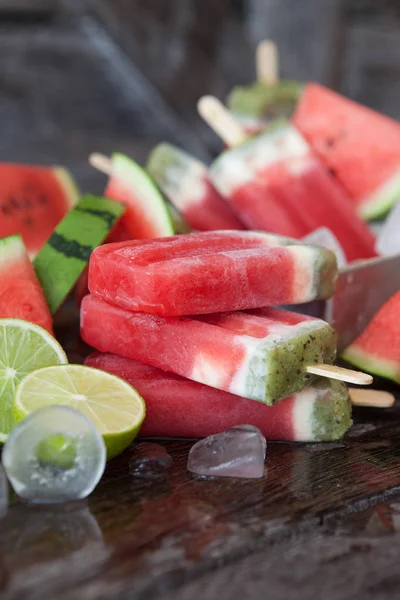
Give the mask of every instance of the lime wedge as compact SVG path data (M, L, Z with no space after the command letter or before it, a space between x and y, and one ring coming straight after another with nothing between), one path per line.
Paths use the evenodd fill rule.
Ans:
M89 367L77 365L64 365L39 369L25 377L17 389L14 402L14 418L18 422L34 411L44 406L60 404L69 406L79 411L91 420L103 437L107 450L107 459L113 458L128 447L136 436L145 417L145 402L136 390L123 380L111 374Z
M0 319L0 442L4 442L14 425L12 407L16 386L27 374L36 369L52 365L66 364L68 360L62 348L53 336L39 326L17 319Z

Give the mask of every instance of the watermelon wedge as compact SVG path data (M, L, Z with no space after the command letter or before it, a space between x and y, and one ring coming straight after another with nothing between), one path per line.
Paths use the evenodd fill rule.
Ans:
M0 318L18 318L41 326L52 334L52 319L43 293L21 237L19 234L0 239Z
M383 305L364 331L346 350L343 355L344 360L368 372L394 381L400 384L400 290L386 303Z
M35 256L50 236L53 230L65 215L78 201L79 193L71 176L66 169L57 167L53 168L16 164L0 163L0 238L16 234L21 234L28 252L31 257Z
M342 96L318 84L312 83L307 85L295 111L292 121L309 142L314 150L348 193L360 215L367 220L383 216L400 197L400 124L393 120Z
M121 221L122 225L130 239L142 239L174 235L174 229L170 213L163 198L155 185L145 171L135 162L123 154L115 153L112 157L112 173L104 194L108 198L121 202L126 205L127 209Z
M91 253L95 248L103 243L112 229L124 212L125 206L120 203L104 198L86 195L80 201L74 209L69 212L57 227L45 245L35 258L33 263L38 278L42 286L49 307L52 314L56 312L76 283L88 264Z

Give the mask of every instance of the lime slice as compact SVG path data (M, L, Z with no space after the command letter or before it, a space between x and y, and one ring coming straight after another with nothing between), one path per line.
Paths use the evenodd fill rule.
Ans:
M12 410L13 399L17 385L27 374L36 369L52 365L66 364L68 360L62 348L53 336L39 326L17 319L0 319L0 442L4 442L14 425L14 420Z
M44 406L60 404L69 406L79 411L92 421L102 435L107 448L107 458L109 459L119 454L130 445L138 432L145 416L145 402L134 388L120 378L100 370L80 365L65 365L43 368L38 370L25 377L17 389L14 402L14 416L17 422L23 419L30 413Z

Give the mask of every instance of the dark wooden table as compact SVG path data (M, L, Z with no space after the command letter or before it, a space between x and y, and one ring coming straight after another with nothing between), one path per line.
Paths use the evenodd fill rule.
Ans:
M400 405L387 410L356 409L353 429L340 444L269 444L264 478L260 480L199 479L186 472L186 460L191 441L168 440L162 442L173 457L172 468L162 477L144 479L130 475L129 465L135 451L134 446L109 464L103 479L88 501L56 507L23 506L11 493L9 511L0 521L0 596L2 600L77 599L81 600L219 599L245 598L353 600L387 600L399 597L400 525ZM222 2L215 17L224 28L217 43L208 37L217 28L203 6L210 8L210 2L165 2L171 13L159 2L140 3L115 0L114 11L110 11L111 2L94 3L85 11L80 2L69 2L67 9L30 21L15 14L0 17L0 159L65 164L72 168L83 189L100 191L104 181L85 163L88 153L95 150L107 153L120 149L143 161L154 143L167 138L206 158L215 150L215 141L195 119L192 102L208 82L212 91L222 91L233 83L237 67L238 79L252 78L248 66L256 36L246 39L239 18L250 2ZM188 50L195 55L190 70L185 54L181 73L172 78L174 49L171 45L165 55L163 79L142 68L152 40L157 40L157 32L175 46L175 57L188 30L195 40ZM326 50L309 65L316 79L322 72L345 83L342 73L354 67ZM72 359L80 359L83 349L77 346L76 323L65 321L57 329ZM355 21L373 36L385 35L373 30L366 3L358 7L363 20L357 21L355 2L346 19L353 40ZM130 51L121 39L135 13L143 18L131 26L136 33ZM343 3L320 0L320 20L328 8L343 19ZM179 94L184 84L190 89L189 74L195 81L196 67L206 69L186 99ZM272 22L284 38L283 16L276 11ZM266 3L253 2L254 15L266 14ZM146 31L136 32L142 22L153 28L150 42ZM219 56L220 63L209 66L203 55ZM234 33L241 52L230 55ZM145 46L132 62L138 38ZM396 20L393 11L388 33L391 37ZM291 64L289 51L283 59L286 71ZM259 37L263 31L261 22L254 22ZM125 7L126 20L118 17L118 11ZM359 81L364 81L363 69L358 67ZM363 100L374 104L374 93ZM397 105L390 99L382 109ZM196 20L190 11L196 3ZM331 35L339 35L336 24Z

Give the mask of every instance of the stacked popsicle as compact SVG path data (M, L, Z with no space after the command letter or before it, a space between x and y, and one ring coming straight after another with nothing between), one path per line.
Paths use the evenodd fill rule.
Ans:
M304 137L342 190L342 195L364 220L383 217L400 198L400 127L398 122L353 101L321 85L312 82L305 84L288 80L279 80L278 49L271 40L264 40L257 48L256 59L257 81L249 86L234 88L227 99L229 109L239 123L252 135L270 129L276 118L291 119L292 123Z
M210 177L215 187L249 228L273 232L299 239L320 228L328 228L335 236L341 245L348 261L376 257L374 236L357 213L345 193L310 147L297 129L290 123L281 121L270 128L266 132L248 139L243 131L234 121L229 122L229 116L222 105L213 97L203 97L199 103L199 109L204 117L235 148L223 152L210 168ZM224 118L224 127L219 127L218 122Z
M311 148L306 140L292 124L281 120L268 128L266 132L249 139L245 132L212 97L204 97L199 104L199 110L232 148L222 153L208 170L205 165L169 144L161 144L155 148L149 158L147 169L162 191L182 214L193 229L200 230L239 229L245 228L275 233L297 239L301 239L317 230L329 230L338 241L348 262L376 257L374 236L365 223L357 214L354 206L342 188ZM223 117L223 127L219 129L218 120Z
M81 335L86 342L104 354L89 358L87 363L118 374L139 389L147 402L148 412L144 432L153 435L203 436L245 422L259 426L269 439L320 440L337 439L343 435L351 424L349 396L345 384L316 377L315 373L324 372L324 365L331 365L336 355L335 331L324 321L270 307L279 304L296 304L329 297L333 292L337 274L335 254L324 248L291 242L278 236L242 231L215 231L112 244L97 248L92 254L89 272L89 287L91 294L84 299L81 312Z

